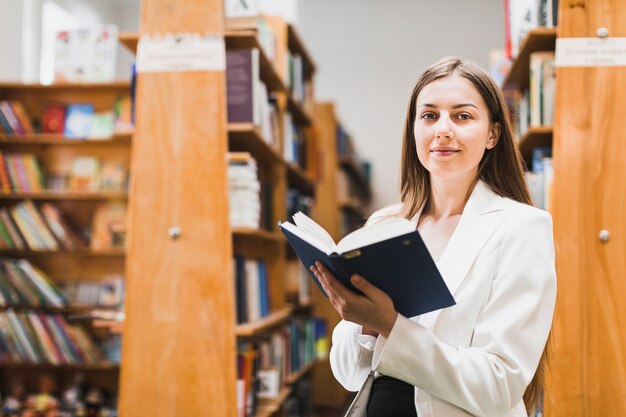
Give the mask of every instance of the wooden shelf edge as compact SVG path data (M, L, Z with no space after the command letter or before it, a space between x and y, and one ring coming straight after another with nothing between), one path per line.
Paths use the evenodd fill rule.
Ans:
M291 387L286 386L282 388L277 398L275 399L267 400L263 399L255 416L256 417L270 417L279 410L282 405L289 396L291 392Z
M121 32L118 37L118 41L124 45L130 52L136 55L139 35L137 32Z
M520 81L529 78L529 57L531 53L541 51L554 50L554 46L548 48L544 45L556 42L557 34L557 28L536 27L530 30L522 42L519 49L518 54L514 59L511 68L502 85L502 90L509 90L520 89L528 82Z
M47 256L69 256L100 257L125 257L126 253L125 249L95 250L60 251L38 251L22 250L0 249L0 256L30 257Z
M288 100L287 107L289 112L291 113L295 122L300 125L306 127L310 126L312 123L312 119L310 115L306 112L300 103L296 102L291 93L287 93Z
M53 134L30 134L18 135L0 134L0 146L4 144L29 145L38 145L42 144L49 145L97 145L102 144L106 145L113 144L130 144L134 134L134 130L115 132L112 137L102 138L83 138L79 139L69 138L63 135Z
M310 79L316 70L316 66L314 61L311 55L308 51L303 42L298 32L292 24L288 24L288 42L289 48L296 51L300 53L310 69L310 73L308 78Z
M31 369L52 370L100 371L118 371L120 368L120 364L105 362L98 364L65 364L55 365L47 363L36 364L22 363L0 363L0 368L23 370Z
M251 123L228 123L229 145L229 150L249 152L257 161L271 164L275 163L285 164L284 160L277 150L272 147L263 137L258 128Z
M276 326L287 320L290 316L292 312L292 307L288 306L273 313L266 317L254 322L235 325L235 332L236 336L253 336L264 332L271 328Z
M45 84L31 83L11 82L0 82L0 90L10 89L17 90L51 90L74 89L130 89L130 80L117 80L110 82L74 82Z
M22 200L26 199L39 200L83 200L87 201L96 200L125 200L129 198L128 192L117 192L113 191L109 192L104 191L92 192L71 191L52 191L30 192L16 192L8 194L0 194L0 200Z
M277 232L272 232L260 229L246 228L240 227L236 227L232 229L233 237L238 238L248 238L261 239L271 241L283 241L283 235Z
M291 385L295 383L312 370L316 364L316 360L315 360L310 363L306 365L301 369L293 374L286 377L285 379L285 383L289 385Z
M523 158L527 162L531 160L533 149L539 147L547 147L552 146L553 127L549 126L542 126L540 127L531 127L519 141L517 145Z

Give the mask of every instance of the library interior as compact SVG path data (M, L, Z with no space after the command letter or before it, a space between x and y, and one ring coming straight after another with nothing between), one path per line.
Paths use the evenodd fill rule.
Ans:
M626 417L626 303L619 300L626 292L626 141L617 113L626 107L626 0L0 0L0 417L405 417Z

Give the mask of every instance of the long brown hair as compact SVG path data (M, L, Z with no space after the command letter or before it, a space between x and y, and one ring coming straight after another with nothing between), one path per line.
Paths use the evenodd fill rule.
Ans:
M493 149L487 149L479 164L478 173L474 185L481 179L497 194L526 204L533 205L524 176L524 165L519 151L513 140L512 130L507 105L499 88L490 76L478 66L470 62L454 57L447 57L429 67L420 75L412 92L405 121L402 152L401 179L402 217L413 218L423 205L426 212L430 203L430 174L419 160L417 154L414 133L414 125L416 117L417 97L424 87L434 81L451 76L460 76L471 82L480 94L488 107L491 123L498 123L501 127L499 139ZM543 378L548 359L548 342L540 360L538 368L531 382L524 393L524 401L528 411L536 406L539 394L543 388Z

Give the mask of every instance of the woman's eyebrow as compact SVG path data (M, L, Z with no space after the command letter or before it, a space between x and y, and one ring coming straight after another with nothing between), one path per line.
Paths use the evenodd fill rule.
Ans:
M473 107L477 109L479 108L474 104L472 103L459 103L461 104L456 104L451 107L454 109L465 107ZM437 108L439 107L435 104L429 103L423 103L425 104L421 104L417 107L421 107Z

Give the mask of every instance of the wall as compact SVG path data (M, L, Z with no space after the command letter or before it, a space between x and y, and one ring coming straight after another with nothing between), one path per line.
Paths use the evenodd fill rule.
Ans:
M23 5L22 1L8 0L0 0L0 38L2 41L0 43L0 80L5 81L21 80L22 66L21 48L22 42L22 27Z
M321 100L334 100L338 109L339 118L354 138L360 154L372 162L375 199L372 207L377 208L399 200L399 176L402 129L409 96L419 72L426 66L445 56L454 55L470 59L487 69L489 50L504 47L504 2L492 0L449 0L443 1L421 0L305 0L298 3L299 13L298 28L319 68L316 78L316 97Z

